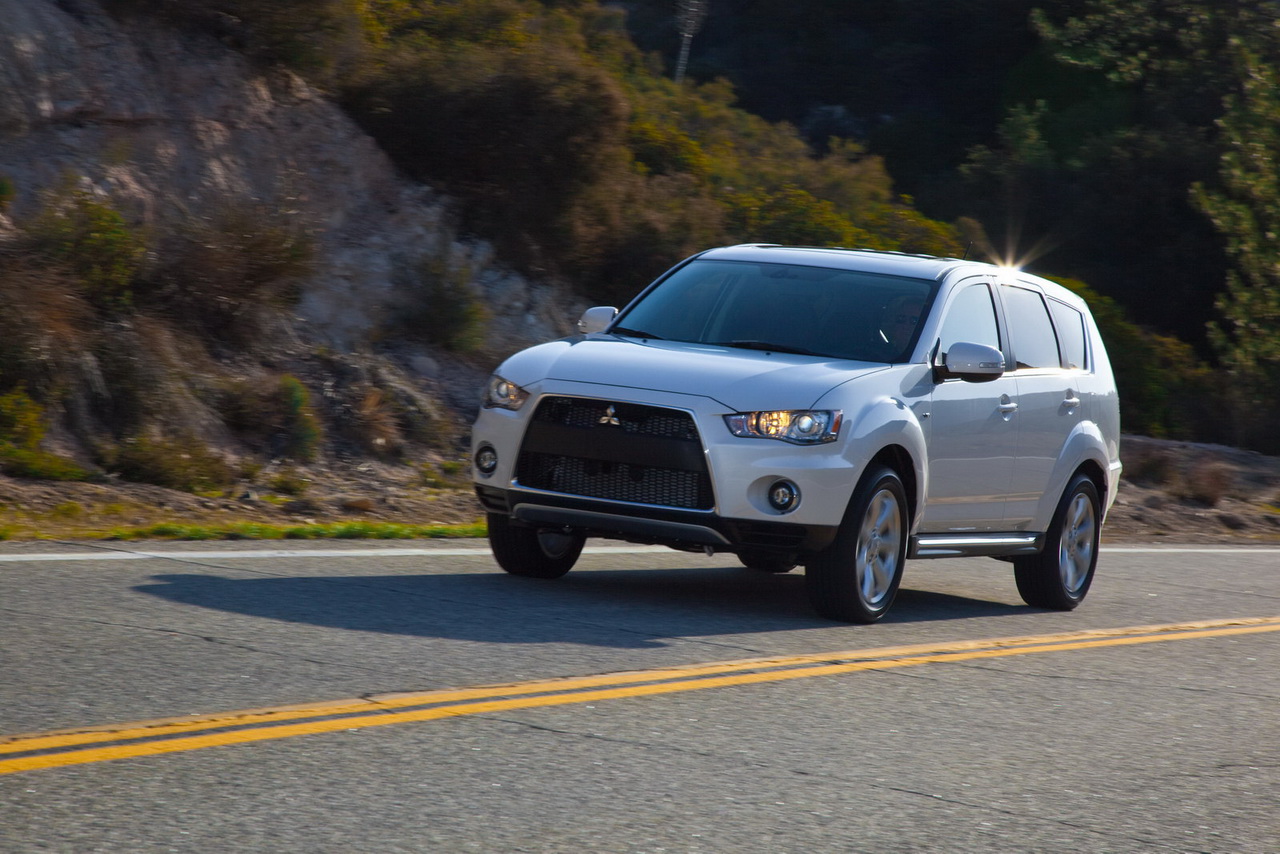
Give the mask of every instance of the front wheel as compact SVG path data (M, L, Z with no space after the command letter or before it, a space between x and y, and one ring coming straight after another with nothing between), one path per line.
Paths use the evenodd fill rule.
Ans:
M1040 554L1014 559L1015 579L1020 595L1028 605L1055 610L1073 610L1084 598L1092 582L1097 561L1101 527L1101 505L1096 485L1085 475L1077 475L1068 486L1056 509L1046 536L1045 546Z
M806 588L811 604L820 615L833 619L861 623L873 623L885 615L896 596L905 563L909 523L908 507L905 489L899 476L887 467L877 467L866 472L854 494L834 541L806 565Z
M509 515L489 513L487 519L490 547L496 561L503 570L517 576L537 578L558 578L569 572L579 557L585 542L584 535L553 529L542 529L511 524Z

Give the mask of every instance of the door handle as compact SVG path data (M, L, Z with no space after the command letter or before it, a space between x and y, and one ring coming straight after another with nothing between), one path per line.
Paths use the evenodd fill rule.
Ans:
M1081 402L1080 398L1076 396L1075 390L1068 389L1063 404L1069 409L1074 409L1080 406Z
M1018 409L1018 404L1011 399L1008 395L1003 395L998 405L998 411L1004 414L1008 414L1012 413Z

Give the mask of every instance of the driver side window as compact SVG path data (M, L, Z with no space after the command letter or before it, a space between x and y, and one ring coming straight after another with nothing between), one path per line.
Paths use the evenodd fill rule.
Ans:
M941 329L938 356L939 363L943 362L947 353L952 345L959 342L977 343L1001 349L999 334L992 294L988 285L982 283L968 286L959 292L951 304Z

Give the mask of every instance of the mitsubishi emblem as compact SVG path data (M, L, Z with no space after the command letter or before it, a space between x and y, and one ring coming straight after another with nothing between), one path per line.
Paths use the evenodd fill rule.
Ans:
M602 425L617 426L621 426L621 422L616 415L616 408L611 404L606 410L604 415L599 418L597 423Z

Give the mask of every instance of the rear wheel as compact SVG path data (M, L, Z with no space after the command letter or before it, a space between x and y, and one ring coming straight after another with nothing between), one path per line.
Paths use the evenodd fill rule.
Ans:
M1015 577L1020 595L1028 605L1057 610L1071 610L1077 607L1086 595L1093 579L1098 553L1101 525L1101 506L1096 486L1087 476L1077 474L1062 496L1051 522L1041 554L1014 559Z
M888 610L896 596L905 562L909 519L905 489L898 475L887 467L876 467L865 474L854 494L834 541L806 565L806 587L811 604L819 614L836 620L869 623L879 620Z
M512 524L508 515L489 513L487 519L490 547L496 561L503 570L517 576L539 578L557 578L563 576L575 565L586 540L583 535L556 529L526 527Z

